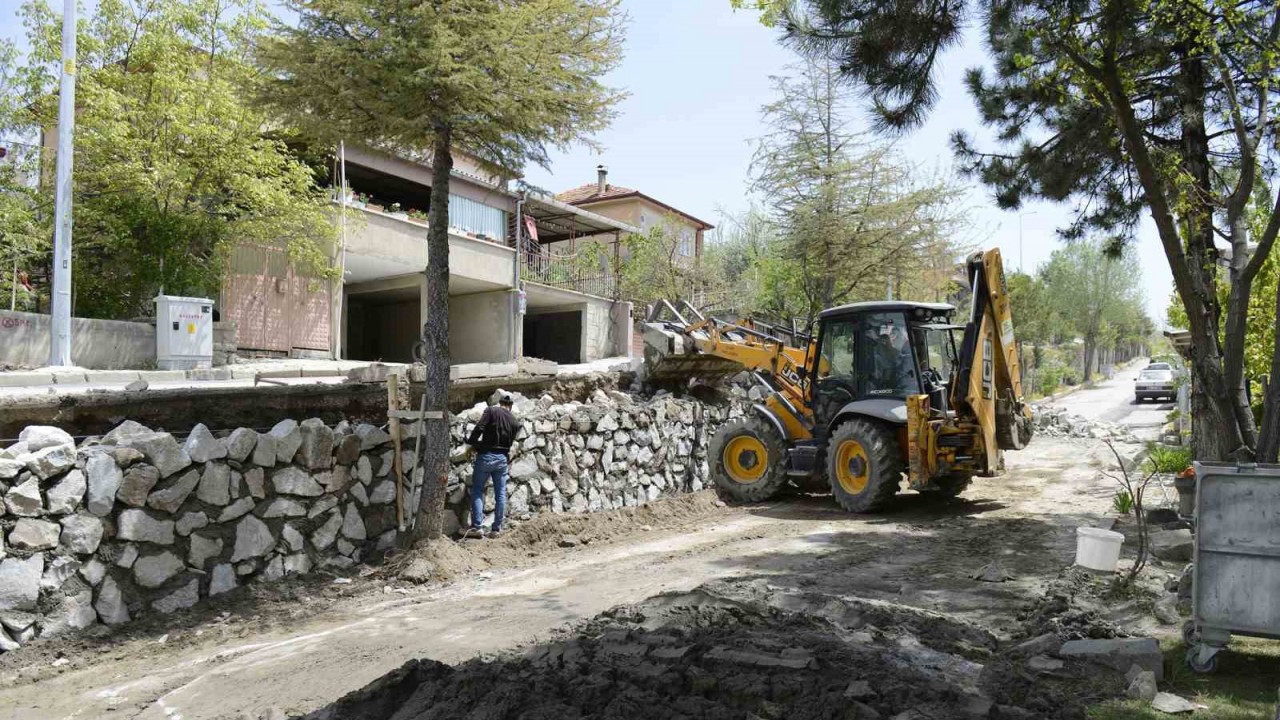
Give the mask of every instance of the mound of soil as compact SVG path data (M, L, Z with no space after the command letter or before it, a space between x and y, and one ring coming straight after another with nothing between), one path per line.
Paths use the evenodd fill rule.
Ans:
M497 539L455 541L447 538L421 544L388 562L387 574L412 582L446 581L493 567L517 567L565 545L579 546L597 544L646 531L687 526L690 520L725 512L724 505L710 489L701 492L669 498L644 505L586 514L544 513L514 525Z
M306 720L431 720L449 718L712 718L842 718L1084 718L1083 701L1096 699L1078 690L1088 671L1068 666L1057 676L1034 677L994 654L996 638L981 628L943 614L877 601L779 589L758 581L718 581L686 593L661 595L599 615L557 641L528 648L523 652L451 666L418 659L323 709L305 716Z

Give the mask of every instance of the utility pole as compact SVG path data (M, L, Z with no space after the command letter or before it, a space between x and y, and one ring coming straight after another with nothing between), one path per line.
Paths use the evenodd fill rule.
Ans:
M76 47L76 0L64 0L62 51L62 70L60 87L58 131L58 152L56 162L55 236L51 324L50 366L71 366L71 303L72 183L74 146Z

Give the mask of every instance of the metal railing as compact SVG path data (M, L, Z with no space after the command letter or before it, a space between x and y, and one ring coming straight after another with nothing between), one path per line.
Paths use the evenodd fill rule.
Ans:
M522 255L522 275L527 280L554 287L604 298L613 298L616 290L616 279L604 269L587 267L582 260L579 254L560 254L549 252L544 248L530 249Z

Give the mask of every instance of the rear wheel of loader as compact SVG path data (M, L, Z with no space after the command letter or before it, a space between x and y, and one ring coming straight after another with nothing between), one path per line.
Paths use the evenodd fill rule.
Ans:
M886 426L865 419L853 419L841 425L832 433L827 450L827 470L833 497L848 512L870 512L883 508L899 490L902 468L895 432Z
M787 482L785 445L773 426L758 416L729 422L712 437L709 450L713 466L713 475L716 485L735 501L752 502L767 500L776 494Z

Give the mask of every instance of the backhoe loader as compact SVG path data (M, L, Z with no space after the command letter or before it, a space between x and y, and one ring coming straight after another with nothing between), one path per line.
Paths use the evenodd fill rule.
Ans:
M742 501L766 501L789 483L811 492L830 492L845 511L872 512L882 508L899 490L904 472L910 488L954 497L976 477L992 477L1003 469L1002 451L1023 449L1032 435L1031 412L1024 399L1010 307L999 251L994 249L967 258L967 275L972 294L972 310L966 325L952 324L956 308L948 304L898 301L864 302L827 309L819 314L816 336L748 320L733 323L706 317L687 302L660 301L651 306L644 326L645 358L651 382L721 377L749 370L768 392L746 417L727 423L711 438L709 458L715 483L732 498Z

